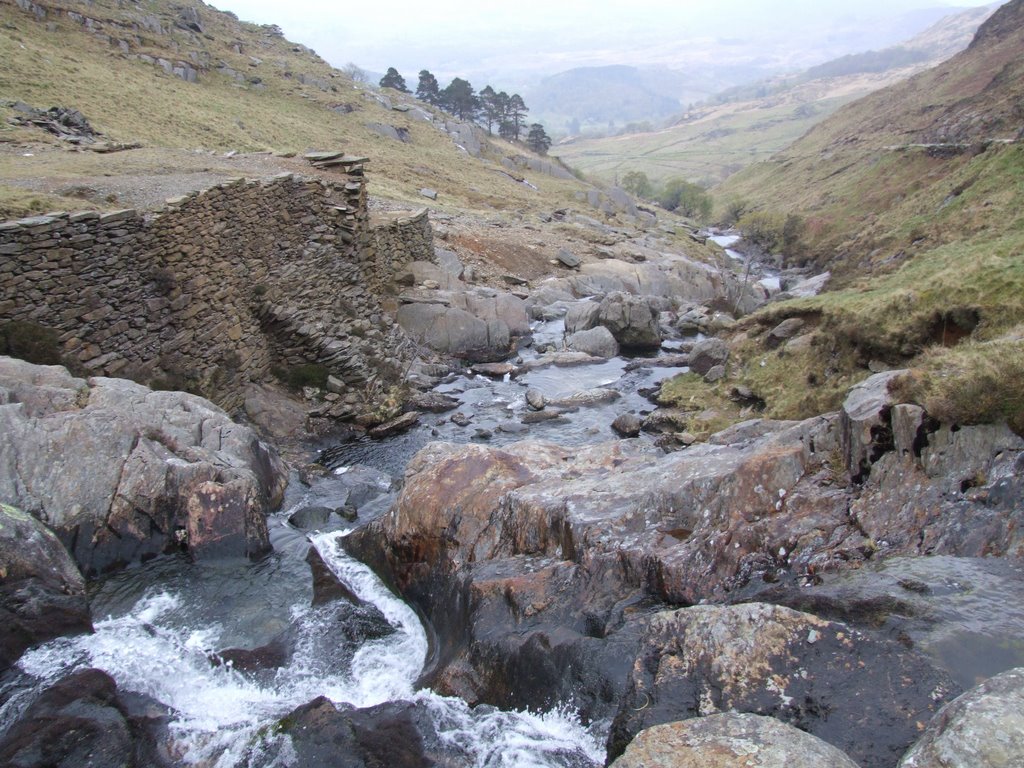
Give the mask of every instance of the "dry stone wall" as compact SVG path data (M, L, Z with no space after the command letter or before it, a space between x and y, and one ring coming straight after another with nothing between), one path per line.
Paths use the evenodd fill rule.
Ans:
M22 320L56 330L64 358L85 374L128 377L148 384L193 390L229 409L239 406L244 386L303 364L319 364L334 376L330 415L348 417L402 369L406 346L402 332L381 309L379 292L408 261L433 258L432 234L426 213L388 217L371 226L367 215L365 178L357 171L334 182L285 174L268 181L237 180L172 200L160 212L59 213L0 224L0 321Z

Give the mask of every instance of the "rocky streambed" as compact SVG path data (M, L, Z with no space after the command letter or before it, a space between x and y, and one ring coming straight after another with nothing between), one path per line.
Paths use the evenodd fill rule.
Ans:
M421 389L414 413L369 437L323 446L318 463L290 472L259 436L200 399L0 359L0 417L12 439L0 447L3 496L32 514L5 507L0 528L3 676L0 680L0 757L11 765L321 765L582 766L793 765L1004 765L1024 754L1021 712L1024 621L1021 525L1024 441L1004 426L943 425L889 393L895 372L876 375L851 390L841 411L796 423L752 418L700 443L662 429L648 396L665 377L691 366L712 377L721 350L702 336L731 321L715 302L760 302L770 289L653 249L641 261L603 258L520 296L473 285L451 256L411 267L394 294L408 332L424 346L477 361L457 369L422 363L409 373Z

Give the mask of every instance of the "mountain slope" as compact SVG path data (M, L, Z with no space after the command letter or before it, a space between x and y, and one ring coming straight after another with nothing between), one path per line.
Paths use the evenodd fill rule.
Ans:
M16 4L5 0L0 6L0 128L0 203L15 211L18 191L42 174L67 174L66 187L75 187L75 167L95 166L99 160L63 155L61 163L54 162L48 149L34 152L37 160L22 160L26 147L53 148L59 144L40 129L9 124L24 114L12 106L18 103L44 109L57 105L78 109L110 143L141 143L148 151L157 149L289 153L338 148L369 157L374 194L420 204L419 189L429 186L441 192L437 206L453 205L472 210L549 210L567 205L583 187L574 180L522 170L512 175L528 178L537 191L499 171L501 158L528 152L496 139L481 148L482 158L470 157L445 131L445 118L395 92L388 96L353 82L307 48L286 40L276 27L250 24L197 1L121 3L114 0L43 0ZM107 164L136 165L146 152L108 155ZM54 207L73 208L75 200L50 199ZM182 155L173 153L165 164L175 166ZM156 159L150 173L163 173Z
M945 59L966 47L980 24L992 13L993 7L972 9L948 16L920 34L894 48L847 56L812 68L800 74L738 86L691 109L676 124L662 130L598 139L576 140L553 149L568 164L598 178L609 179L633 170L643 171L653 180L676 176L716 184L746 166L785 148L816 124L843 106L870 92L892 85Z
M787 215L799 216L806 223L804 253L787 254L788 261L809 261L833 271L832 290L819 296L771 305L749 321L750 336L739 345L747 361L746 382L770 404L773 415L788 415L836 405L840 384L867 375L867 365L916 366L920 374L908 385L933 413L955 420L1013 419L1024 429L1024 141L1024 1L1014 0L997 11L980 29L969 48L940 66L846 106L771 161L746 169L716 190L721 199L743 200L765 220L781 221ZM760 331L792 316L804 319L813 330L804 347L767 353L754 341Z

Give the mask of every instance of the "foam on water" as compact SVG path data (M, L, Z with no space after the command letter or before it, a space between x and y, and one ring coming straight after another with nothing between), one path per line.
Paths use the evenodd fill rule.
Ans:
M256 680L226 665L211 665L222 629L218 625L186 626L181 620L181 597L165 591L155 591L138 601L128 614L95 622L95 634L61 639L25 653L18 666L38 680L40 689L79 667L97 667L112 675L122 689L149 695L172 708L173 751L182 764L230 768L240 766L266 768L290 765L294 756L286 737L274 735L272 725L295 708L323 694L335 702L365 707L393 700L414 700L426 705L444 742L465 759L463 765L481 768L511 768L515 766L593 766L602 764L604 755L598 738L588 733L571 713L557 711L545 714L503 712L485 707L472 710L463 701L413 689L428 651L426 634L414 611L393 595L367 567L344 554L338 533L318 534L310 539L330 568L359 598L376 606L397 631L387 637L369 641L358 649L347 667L335 670L320 662L316 637L331 639L320 609L297 605L292 611L300 636L290 662L270 679ZM8 710L27 706L26 696L11 699L0 714L0 722L10 722L19 713Z

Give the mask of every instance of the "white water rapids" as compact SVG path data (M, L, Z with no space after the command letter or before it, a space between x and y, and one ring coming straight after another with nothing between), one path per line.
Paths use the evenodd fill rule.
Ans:
M464 765L477 768L583 766L604 764L604 746L570 713L556 711L544 714L501 712L488 707L470 708L463 701L413 689L427 656L427 637L414 611L393 595L367 567L345 554L340 545L341 533L312 535L311 541L333 572L361 599L378 607L396 631L386 637L366 641L342 669L323 663L316 642L331 642L331 628L322 607L294 606L293 617L300 638L290 661L269 679L258 680L227 665L211 665L221 629L218 625L192 626L171 617L183 599L174 593L152 590L124 615L95 622L95 634L61 639L25 653L18 666L45 686L77 668L96 667L109 673L123 690L147 694L172 708L172 750L182 764L217 768L274 768L296 764L287 735L278 735L275 725L292 710L322 695L337 703L366 707L397 699L425 704L442 740ZM9 700L4 709L25 707L24 696ZM10 722L12 711L0 712L0 722Z

